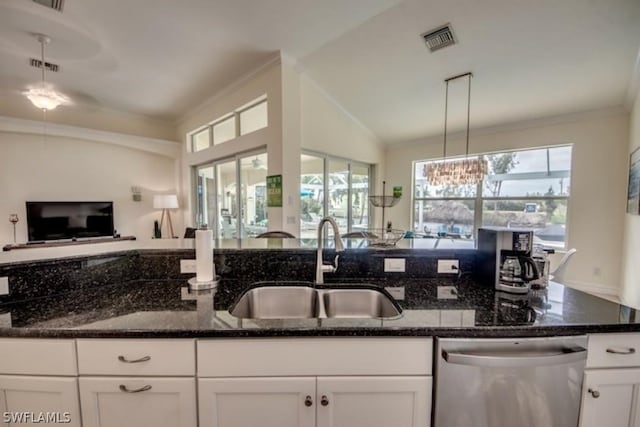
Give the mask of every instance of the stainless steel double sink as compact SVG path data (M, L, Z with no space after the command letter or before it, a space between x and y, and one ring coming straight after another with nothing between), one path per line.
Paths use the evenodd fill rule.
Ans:
M382 290L370 287L343 285L327 288L315 288L311 285L264 285L251 288L242 295L230 310L230 314L238 318L251 319L280 319L303 318L391 318L400 316L402 310L389 294Z

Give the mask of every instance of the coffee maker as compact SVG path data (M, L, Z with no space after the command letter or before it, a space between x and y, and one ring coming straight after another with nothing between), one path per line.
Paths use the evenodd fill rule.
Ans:
M478 274L480 281L494 286L496 290L516 294L525 294L529 292L530 282L539 279L538 269L532 257L533 243L533 230L500 227L481 227L478 231L477 247L478 251Z

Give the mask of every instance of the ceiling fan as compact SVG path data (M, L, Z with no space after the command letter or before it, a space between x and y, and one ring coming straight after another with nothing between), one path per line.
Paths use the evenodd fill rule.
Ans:
M71 103L71 100L65 95L55 90L51 84L47 84L45 78L45 70L49 64L45 60L44 53L45 45L50 44L51 38L43 34L34 34L41 46L41 61L35 65L42 69L41 76L41 81L37 84L29 86L28 90L22 93L25 96L38 108L44 111L52 110L61 105L67 105Z
M253 169L261 169L265 170L267 169L267 165L258 157L256 155L256 158L252 160L251 164L252 164Z

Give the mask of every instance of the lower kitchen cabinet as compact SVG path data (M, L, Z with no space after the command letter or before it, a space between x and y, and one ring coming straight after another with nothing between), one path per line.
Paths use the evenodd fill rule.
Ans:
M83 427L196 427L197 423L195 378L173 378L115 377L81 377L79 380Z
M316 377L266 377L264 378L206 378L198 380L200 427L311 427L315 426L316 406Z
M0 380L0 414L2 418L0 425L56 425L81 426L78 393L77 378L34 376L1 375Z
M317 427L424 427L430 424L432 377L318 377L317 382L318 410Z
M580 427L640 427L640 369L598 369L585 372L583 387L580 423Z
M273 377L251 378L199 378L200 427L390 427L424 427L429 425L431 405L431 376L404 377Z

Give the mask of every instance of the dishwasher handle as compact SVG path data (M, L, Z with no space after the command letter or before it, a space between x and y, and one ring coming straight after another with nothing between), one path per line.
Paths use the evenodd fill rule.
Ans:
M478 353L468 352L461 353L449 351L442 349L442 356L445 361L452 364L456 364L481 367L512 368L540 366L558 365L571 363L587 359L587 349L575 345L575 347L552 350L545 352L537 352L534 356L530 353L519 356L514 356L512 352L507 355L499 351Z

